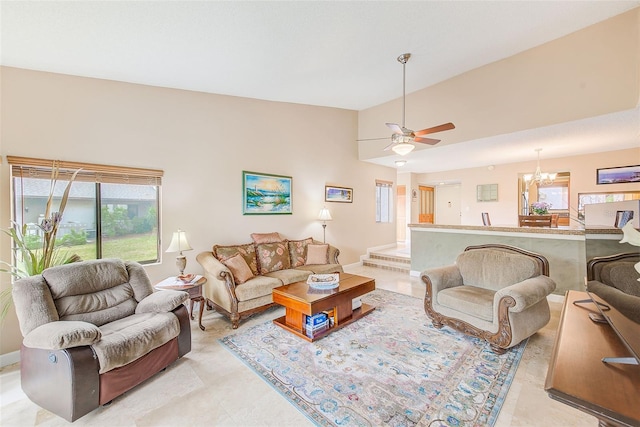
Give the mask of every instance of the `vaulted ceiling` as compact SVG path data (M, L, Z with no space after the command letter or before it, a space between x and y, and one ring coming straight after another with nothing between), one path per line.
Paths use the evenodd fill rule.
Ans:
M627 1L372 1L265 1L178 1L172 2L96 1L0 2L0 64L8 66L159 86L269 100L363 110L401 97L401 70L394 58L405 51L413 54L407 76L407 94L427 87L566 35L639 6L640 0Z

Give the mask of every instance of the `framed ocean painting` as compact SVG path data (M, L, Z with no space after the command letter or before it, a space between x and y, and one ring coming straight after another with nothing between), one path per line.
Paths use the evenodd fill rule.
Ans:
M634 165L632 166L605 168L597 169L596 174L596 183L599 184L635 183L640 183L640 165Z
M284 176L262 173L243 171L243 214L248 215L271 214L292 214L292 200L291 196L292 186L292 178L288 176Z
M325 202L334 202L353 203L353 189L351 188L331 186L325 185Z

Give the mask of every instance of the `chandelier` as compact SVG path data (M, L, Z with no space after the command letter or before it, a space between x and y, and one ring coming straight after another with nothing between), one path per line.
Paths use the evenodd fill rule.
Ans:
M526 174L522 177L529 186L535 183L539 186L552 184L556 178L557 173L549 173L541 172L540 163L540 152L542 151L542 147L535 150L538 154L537 159L537 168L533 174Z

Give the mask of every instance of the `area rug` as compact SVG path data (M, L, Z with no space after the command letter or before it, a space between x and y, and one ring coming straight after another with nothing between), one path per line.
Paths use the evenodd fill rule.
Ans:
M377 290L361 298L365 302L377 307L373 312L357 321L313 343L305 341L275 325L270 321L218 340L315 423L321 426L490 426L494 424L514 376L525 347L526 341L502 355L495 355L484 341L465 336L446 327L440 330L434 329L424 311L422 299L382 290Z

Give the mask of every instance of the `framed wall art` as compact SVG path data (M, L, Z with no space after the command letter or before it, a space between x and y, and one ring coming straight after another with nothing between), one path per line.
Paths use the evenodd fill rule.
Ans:
M243 171L243 215L273 214L292 214L292 178L288 176L273 175L271 174Z
M640 165L597 169L596 174L596 184L636 183L640 183Z
M350 188L331 186L325 186L325 202L332 202L353 203L353 190L354 189Z

